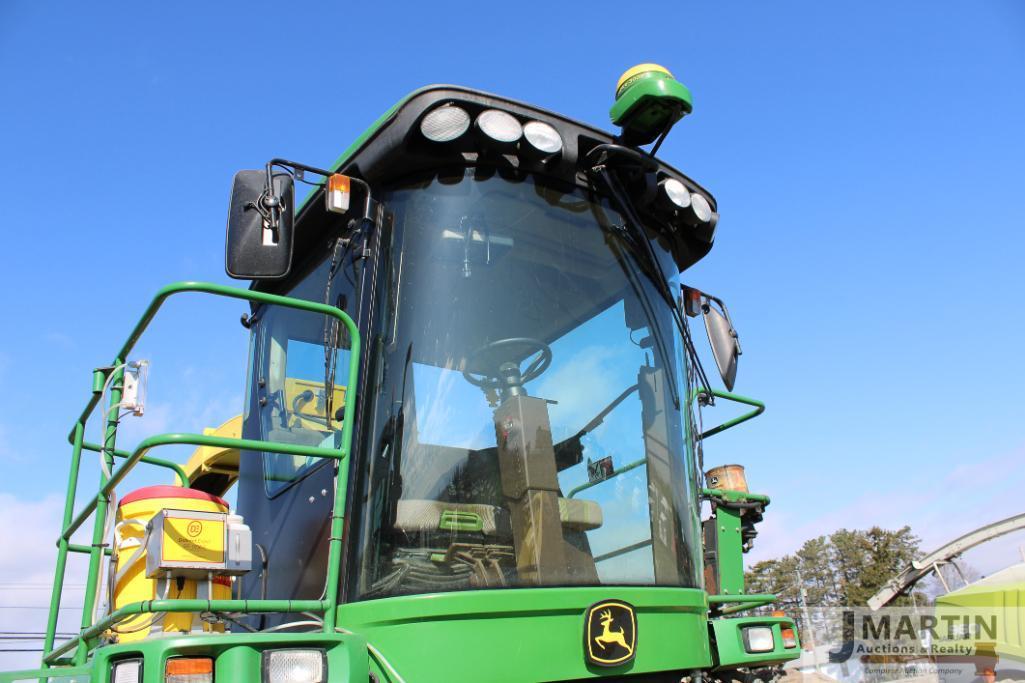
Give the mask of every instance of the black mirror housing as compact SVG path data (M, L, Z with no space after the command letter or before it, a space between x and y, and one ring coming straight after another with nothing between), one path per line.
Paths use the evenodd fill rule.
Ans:
M731 322L713 306L706 304L704 308L704 320L708 337L716 364L727 391L732 391L735 383L738 361L740 353L740 346Z
M234 279L265 280L279 279L288 275L292 264L295 202L293 176L282 171L273 175L273 195L278 201L276 227L271 226L268 216L270 211L264 201L267 178L267 170L244 170L236 173L231 194L225 246L225 268L228 275Z

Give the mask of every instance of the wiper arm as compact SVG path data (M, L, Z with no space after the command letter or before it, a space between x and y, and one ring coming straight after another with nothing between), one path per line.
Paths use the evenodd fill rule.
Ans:
M324 385L325 425L328 430L333 429L332 424L334 409L333 403L337 362L337 353L339 337L341 330L337 319L325 317L323 334L324 354ZM325 283L324 304L331 305L330 297L331 287L335 274L340 268L344 268L344 259L352 242L337 238L333 246L331 259Z
M602 424L606 416L610 413L631 394L638 390L639 386L635 384L624 391L603 409L576 434L572 438L579 439L589 433Z
M615 177L603 162L591 168L597 174L608 189L613 199L619 207L624 219L624 232L628 230L629 239L622 240L630 247L631 253L637 260L641 270L649 279L670 308L673 318L680 333L688 356L703 387L710 389L711 385L695 349L688 327L678 304L675 299L668 279L662 269L647 237L631 200ZM709 404L714 403L714 399L708 397Z

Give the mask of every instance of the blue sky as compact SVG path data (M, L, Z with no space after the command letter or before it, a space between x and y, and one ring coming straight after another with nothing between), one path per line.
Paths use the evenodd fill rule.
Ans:
M606 127L616 78L627 67L646 60L665 64L694 92L695 109L666 142L660 155L714 192L722 215L715 250L682 279L725 298L745 344L737 389L769 403L764 418L707 443L708 463L744 462L753 486L774 496L756 552L767 557L839 526L910 524L931 545L990 520L1021 511L1025 366L1022 255L1025 250L1025 131L1025 6L1018 1L930 2L667 3L645 15L620 3L410 4L348 3L4 3L0 10L0 70L4 95L0 115L4 228L0 296L0 547L25 549L0 558L0 603L7 603L11 582L46 583L69 456L63 438L88 394L91 368L107 362L158 286L180 278L228 282L223 270L224 219L232 173L276 156L329 164L363 128L406 92L430 82L456 82L518 98ZM190 300L174 303L138 350L152 361L149 415L128 428L125 443L152 430L200 429L240 411L246 338L237 321L241 305ZM1011 562L1018 539L976 561L984 565Z

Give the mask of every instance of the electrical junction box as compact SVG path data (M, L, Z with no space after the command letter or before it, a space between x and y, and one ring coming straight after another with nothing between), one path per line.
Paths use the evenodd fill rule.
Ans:
M146 392L148 377L149 361L143 360L128 364L123 374L123 382L122 399L120 404L121 408L129 411L136 416L143 416L145 411Z
M239 575L248 572L252 566L252 540L250 528L244 524L241 516L224 513L184 510L162 509L147 524L146 575L150 578L163 578L178 577L203 579L211 575Z

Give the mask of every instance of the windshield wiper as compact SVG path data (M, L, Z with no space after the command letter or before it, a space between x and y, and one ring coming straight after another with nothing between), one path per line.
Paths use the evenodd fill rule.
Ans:
M592 167L592 172L597 174L609 191L612 198L619 207L624 220L618 235L637 262L640 271L646 275L670 309L674 320L683 340L687 355L698 376L699 381L705 389L709 389L711 385L695 349L688 326L676 301L669 281L661 267L639 219L633 203L617 179L603 162ZM715 403L710 394L707 399L710 405Z

